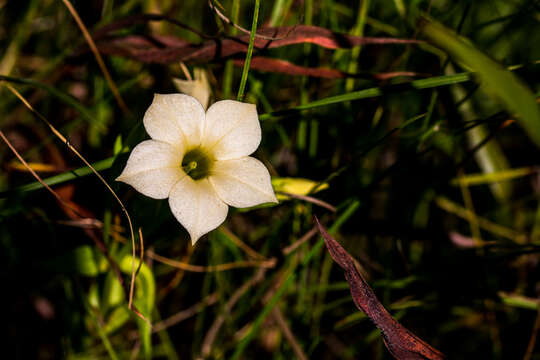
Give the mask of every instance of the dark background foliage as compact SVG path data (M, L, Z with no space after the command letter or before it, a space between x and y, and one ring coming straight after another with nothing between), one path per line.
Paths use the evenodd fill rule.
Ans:
M255 56L284 60L301 67L332 69L357 76L345 78L295 75L250 69L245 101L257 104L264 138L255 156L265 163L274 177L293 177L328 183L328 188L310 195L336 207L336 213L308 201L288 199L276 206L245 210L231 209L223 227L202 238L193 249L186 233L170 212L167 201L152 200L114 181L125 164L128 150L147 137L141 120L155 93L176 92L171 78L184 76L178 60L166 64L111 52L112 43L128 49L130 35L149 42L142 50L168 48L157 40L166 35L197 45L205 41L195 33L166 21L131 21L95 41L129 111L122 111L72 15L62 1L0 2L1 131L43 178L61 174L61 182L52 188L93 223L85 223L45 191L20 187L36 181L6 146L1 146L0 253L5 348L9 358L198 358L211 326L220 315L225 317L208 358L288 359L300 356L293 342L311 359L391 358L373 324L355 308L341 269L333 263L317 234L289 254L282 251L312 229L315 214L359 263L359 268L383 304L401 323L451 358L540 358L534 346L538 324L539 266L538 147L490 89L478 85L476 78L452 85L451 75L471 70L431 44L384 44L330 49L307 43L257 50ZM421 12L468 38L475 47L505 67L522 65L513 71L537 97L539 89L540 30L539 1L401 1L279 0L262 2L258 28L307 24L345 34L393 39L424 39L415 17ZM72 171L85 165L4 85L11 84L93 164L109 159L99 170L124 202L135 224L144 234L147 273L140 272L135 303L154 325L198 303L201 308L182 321L149 335L143 321L127 310L126 294L115 281L114 263L121 264L131 253L130 236L121 208L99 180L90 174L74 176ZM73 1L73 6L92 34L129 16L159 13L189 26L219 42L242 33L224 24L204 1L103 1ZM243 51L229 57L184 61L191 71L196 65L207 70L215 99L235 98L243 69L232 64L245 58ZM276 263L241 294L238 290L261 270L254 266L222 271L188 272L156 261L151 254L203 266L273 258ZM222 0L220 11L233 20L234 3L239 4L238 25L250 29L255 1ZM377 87L383 94L346 102L348 93ZM411 85L410 81L442 77L443 83L422 90ZM148 282L155 284L155 301L146 305ZM479 184L459 186L458 177L468 179L477 174ZM267 304L273 295L285 326ZM336 96L336 103L313 107L315 101ZM412 74L381 79L380 74L407 71ZM130 277L129 266L119 273L127 285ZM260 255L246 253L240 244L246 244ZM104 246L111 259L107 261L98 246ZM239 300L228 309L232 297L240 295Z

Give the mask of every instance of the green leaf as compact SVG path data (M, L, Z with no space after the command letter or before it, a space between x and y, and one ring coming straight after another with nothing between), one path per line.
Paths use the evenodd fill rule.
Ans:
M312 190L316 188L316 192L323 190L329 187L327 183L321 184L319 187L319 182L314 181L309 179L299 178L273 177L271 181L275 192L284 192L296 195L306 195L310 194ZM289 199L289 196L282 194L276 194L278 200L282 200Z
M112 311L102 329L105 334L109 335L119 329L130 319L131 315L130 311L126 305L120 305Z
M135 293L133 301L134 304L141 313L150 321L155 303L155 282L153 274L149 267L143 262L139 272L136 278L135 287ZM139 330L144 357L149 360L152 356L151 329L149 324L137 316L137 323ZM131 275L132 268L132 256L126 255L119 264L121 271ZM139 267L139 260L135 258L135 268Z
M504 153L502 148L496 140L497 139L492 139L481 146L475 154L475 158L479 166L484 172L487 175L497 172L503 172L509 168L509 163ZM505 182L491 182L490 188L494 196L499 200L504 202L511 198L512 192L512 184ZM476 147L484 141L489 135L486 125L482 124L471 129L466 133L472 148Z
M280 110L259 115L259 120L264 121L272 118L295 113L300 111L313 109L319 107L351 101L371 98L383 96L383 94L393 92L391 91L400 92L406 90L423 89L436 88L442 86L446 86L471 81L471 73L464 72L452 75L446 75L416 80L405 84L400 84L390 85L386 87L384 93L381 87L374 87L320 99L284 110Z
M76 248L47 262L45 266L55 271L66 273L72 273L90 277L94 277L103 272L108 267L107 262L103 255L91 246L85 245Z
M451 184L454 186L458 186L462 184L467 186L488 184L503 181L508 181L516 179L530 175L535 173L538 171L532 167L521 167L523 168L508 169L506 170L489 173L469 174L458 177L451 180Z
M537 299L525 297L517 294L513 294L507 293L500 291L498 294L504 304L514 307L532 310L537 310L539 307L539 303Z
M107 274L105 280L103 291L102 301L103 307L103 311L107 311L108 309L113 308L121 304L124 300L124 294L122 286L119 281L114 271L110 270Z
M43 179L44 183L50 186L62 183L78 178L93 174L92 170L88 167L84 166L74 170L69 171L50 177ZM0 193L0 198L6 197L9 194L17 192L24 192L37 190L43 188L43 186L40 182L37 181L18 187L14 189L2 191ZM96 162L92 164L96 171L101 171L109 169L113 164L116 157L111 157Z
M103 268L106 265L104 257L90 246L82 246L73 250L70 255L72 258L72 265L76 271L82 275L91 276L96 276Z
M57 88L31 79L19 78L2 75L0 75L0 79L5 81L15 83L32 86L43 90L52 96L56 98L65 104L72 107L78 111L83 119L84 119L90 124L97 127L101 132L105 132L107 129L104 125L95 121L94 117L91 112L76 99L72 96L63 92Z
M118 135L114 141L113 150L113 154L116 155L120 154L122 151L123 146L122 143L122 135Z
M511 114L517 115L517 121L524 128L528 136L540 147L540 112L534 95L522 81L516 76L473 46L471 42L440 24L425 17L421 17L419 23L421 33L434 45L444 50L457 62L467 69L474 72L477 80L486 92L497 97Z
M237 101L242 101L244 97L244 94L248 76L251 59L253 51L255 37L257 26L259 12L260 6L260 0L255 0L254 13L253 12L252 26L250 34L249 42L245 60L244 63L239 90L237 96Z

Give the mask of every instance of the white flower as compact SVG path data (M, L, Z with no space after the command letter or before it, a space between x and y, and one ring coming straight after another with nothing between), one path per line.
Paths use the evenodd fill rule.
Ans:
M164 95L156 94L152 103L146 112L143 121L146 130L152 139L144 141L134 148L121 175L116 180L129 184L144 195L157 199L168 198L170 207L173 214L189 233L193 244L203 235L216 228L225 220L229 205L242 208L269 202L277 202L271 183L268 171L262 163L249 155L253 153L261 142L261 130L255 105L229 100L219 101L215 103L205 112L201 104L193 97L181 94L172 94Z
M209 104L211 95L212 93L209 81L205 70L200 68L194 68L194 80L184 80L176 78L173 79L173 83L179 92L195 97L202 105L205 110L206 110Z

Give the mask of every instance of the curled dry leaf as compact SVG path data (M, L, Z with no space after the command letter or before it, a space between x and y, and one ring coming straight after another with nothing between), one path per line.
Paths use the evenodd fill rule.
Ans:
M187 62L205 62L214 61L245 53L248 47L249 35L243 35L235 37L217 38L207 40L199 44L190 43L183 39L170 36L144 36L132 35L115 37L107 36L109 30L118 28L109 24L106 31L97 30L98 38L98 49L104 54L124 56L144 62L168 64L180 61ZM421 42L417 40L408 39L373 37L361 37L334 32L321 27L300 25L295 27L274 27L264 28L257 31L258 35L276 38L273 40L256 37L254 43L255 51L303 43L311 43L328 49L351 48L359 45L376 44L382 45L389 44L407 44Z
M404 71L400 71L384 73L358 73L354 74L341 71L336 69L326 68L316 68L297 65L285 60L259 56L251 58L250 68L256 70L280 73L299 76L306 76L332 79L337 78L355 77L376 80L385 80L396 77L405 76L409 77L426 76L428 75L414 72ZM244 62L244 59L235 59L234 64L238 66L243 66Z
M328 68L313 68L301 66L292 63L285 60L258 56L252 58L251 61L250 68L263 71L282 73L290 75L302 75L325 78L344 78L348 76L348 74L339 70ZM243 66L245 60L241 59L237 59L233 62L238 66Z
M318 228L333 259L344 269L346 279L350 286L351 293L354 301L358 308L364 312L374 323L381 332L385 345L390 352L396 359L419 360L437 360L444 359L444 355L408 330L395 320L379 301L373 291L357 270L354 264L354 260L346 251L325 229L316 217L315 218Z

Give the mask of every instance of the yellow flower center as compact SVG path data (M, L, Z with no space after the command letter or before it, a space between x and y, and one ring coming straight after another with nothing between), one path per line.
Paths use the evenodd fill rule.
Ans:
M198 180L206 178L210 175L210 171L214 161L212 157L210 156L204 151L199 147L190 150L186 152L182 161L181 165L185 173L190 176L194 180Z

